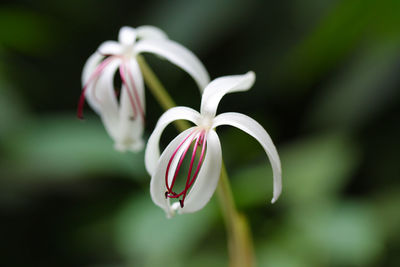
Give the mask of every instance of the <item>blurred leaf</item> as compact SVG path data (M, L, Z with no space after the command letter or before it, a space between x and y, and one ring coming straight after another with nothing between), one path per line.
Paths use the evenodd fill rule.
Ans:
M397 81L398 73L397 65L398 65L400 50L400 42L396 41L388 42L370 44L361 54L356 62L346 69L341 76L330 85L330 89L320 92L320 96L315 101L315 106L311 112L311 124L319 128L353 128L365 124L374 115L382 109L387 107L388 103L395 97L399 95L395 81Z
M4 72L4 68L2 60L0 63L0 120L0 137L3 138L7 135L12 133L14 129L18 128L21 122L28 120L28 114L25 109L24 104L17 92L16 93L15 89L6 78ZM0 48L0 59L2 54L2 50Z
M344 57L355 48L362 38L368 31L368 26L373 20L378 2L371 0L349 0L345 1L338 1L337 4L328 15L324 17L312 33L294 48L293 52L288 54L287 58L283 63L289 70L290 74L294 76L294 80L301 82L308 83L330 68Z
M7 167L11 175L20 175L27 179L34 180L39 177L50 179L75 176L90 172L95 173L106 173L116 175L121 174L138 178L147 177L144 167L143 157L143 153L120 153L114 150L112 141L107 135L101 123L98 119L90 118L83 122L80 121L72 114L66 117L61 115L38 119L22 126L24 130L8 139L5 145L7 149L8 158Z
M360 155L355 142L344 135L338 134L329 134L324 136L316 137L289 145L281 150L284 185L283 199L295 203L324 200L335 197L338 192L347 182L347 180L353 172L358 164Z
M329 134L301 140L278 149L281 158L283 177L283 187L281 201L285 200L294 203L310 202L333 198L338 191L343 187L347 179L359 162L359 156L356 144L348 139L344 136L337 134ZM259 203L268 203L272 197L272 171L266 162L261 164L243 169L233 175L233 187L235 198L239 205L244 206L250 206Z
M307 261L304 256L298 254L300 254L288 249L287 247L281 245L274 242L273 245L265 243L256 246L257 256L257 260L258 266L269 267L307 267L312 266L310 262Z
M151 201L150 197L147 193L146 196L136 196L125 206L117 220L116 229L116 241L120 251L124 256L139 266L164 266L172 261L174 266L187 266L186 258L190 251L193 250L200 240L209 230L212 224L215 211L215 206L210 202L207 207L198 212L191 214L177 215L171 219L167 219L164 211L157 206Z
M10 6L8 7L4 6L0 8L0 43L7 47L10 47L27 53L46 52L54 42L56 35L58 36L58 32L55 27L55 23L41 14L39 14L31 10L19 7L14 7Z
M304 244L308 243L308 253L311 255L317 252L319 256L326 264L330 262L335 266L363 266L374 261L383 249L383 243L382 232L372 211L371 207L365 204L354 202L347 202L334 206L328 206L317 203L302 209L293 209L293 213L289 219L303 239Z
M284 220L285 223L281 224L275 229L271 230L266 238L258 240L257 258L260 266L288 267L303 266L365 266L374 262L382 251L383 247L383 241L381 229L378 225L370 206L356 202L348 202L330 205L315 202L310 205L301 207L293 206L292 210Z
M377 197L373 198L374 202L373 205L376 216L374 217L379 218L378 222L380 225L379 227L383 233L387 236L388 239L396 239L396 240L400 246L400 214L399 210L400 204L400 191L398 187L393 187L381 191Z
M251 1L240 1L224 0L220 1L206 0L200 1L188 0L175 1L173 5L167 2L161 3L156 6L152 6L148 19L153 24L157 25L167 32L169 36L195 51L201 48L203 49L222 39L227 35L233 32L236 28L245 23L245 20L240 20L252 11L252 5Z

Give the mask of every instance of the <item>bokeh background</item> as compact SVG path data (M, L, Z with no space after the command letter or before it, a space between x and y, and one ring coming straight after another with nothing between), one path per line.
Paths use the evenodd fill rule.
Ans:
M248 92L227 95L218 110L243 112L258 120L271 135L281 156L283 171L283 194L275 205L268 204L272 196L271 168L260 145L250 137L236 129L227 127L219 129L224 155L238 208L248 216L252 229L258 266L290 267L305 266L400 266L400 169L399 165L400 65L400 0L344 0L230 1L226 0L128 1L101 1L3 0L0 9L0 266L227 266L226 234L216 197L200 212L167 220L162 210L153 204L149 195L149 178L144 169L143 154L121 154L115 151L98 117L87 106L85 122L79 121L75 115L81 88L80 77L83 64L102 41L116 39L120 26L156 25L167 32L171 39L178 41L196 53L208 69L212 78L254 70L257 75L256 85ZM198 109L201 97L191 78L178 68L152 55L144 55L178 104ZM148 110L146 137L150 134L162 111L150 93L146 95ZM164 144L177 133L171 128L165 137Z

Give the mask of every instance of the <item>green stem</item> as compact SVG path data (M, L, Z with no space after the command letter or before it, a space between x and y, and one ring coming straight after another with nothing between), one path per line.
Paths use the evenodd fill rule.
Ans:
M221 174L217 190L218 197L226 227L228 239L228 246L230 262L230 267L245 267L254 265L254 258L252 242L250 230L246 217L243 214L239 213L235 205L233 196L226 169L224 163L222 162ZM148 65L142 56L138 55L137 59L146 84L151 92L164 110L177 106L152 70ZM177 130L182 131L190 127L190 124L186 121L179 120L174 122Z
M177 107L175 103L157 77L145 60L142 56L138 55L137 58L140 68L144 77L145 82L151 92L161 106L165 111L173 107ZM175 126L179 131L183 131L186 129L190 128L190 124L186 121L179 120L174 122Z

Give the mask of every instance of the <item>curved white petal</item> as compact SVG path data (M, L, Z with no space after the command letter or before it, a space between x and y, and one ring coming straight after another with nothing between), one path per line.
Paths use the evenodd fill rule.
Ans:
M167 125L176 120L187 120L192 122L197 125L200 119L200 114L196 111L190 108L184 107L175 107L170 109L163 114L158 121L156 126L149 139L147 145L145 152L145 163L146 169L151 176L156 169L158 160L160 156L159 143L160 138L163 131Z
M215 116L218 105L221 99L225 94L234 92L245 91L249 89L253 85L255 80L255 76L254 72L250 71L243 75L238 75L226 76L213 80L205 89L202 97L201 104L200 113L204 115Z
M143 112L145 112L145 89L144 85L143 76L136 58L130 58L127 63L128 68L129 72L128 73L128 77L127 77L130 82L133 80L135 87L136 90L142 106Z
M219 180L221 169L222 156L221 151L221 147L220 142L218 136L214 130L210 130L207 135L207 145L205 157L199 173L197 178L195 181L184 202L184 208L178 208L178 213L189 213L197 211L203 208L208 202L212 196L216 189Z
M95 52L88 58L83 68L82 73L82 86L85 86L88 81L93 74L95 70L103 59L105 57L104 56L97 52Z
M118 42L114 41L105 41L99 46L98 51L100 54L105 55L119 55L123 53L123 47Z
M123 44L124 45L131 45L135 42L137 34L135 29L131 27L127 26L125 26L120 29L118 39L119 43Z
M96 105L99 114L108 133L115 141L118 137L118 131L119 109L117 100L115 95L114 86L114 75L120 63L120 60L116 59L110 62L104 69L98 79L99 80L94 80L92 85L88 88L85 95L88 102L91 106Z
M158 28L153 26L148 25L144 25L136 28L137 36L138 38L143 39L168 39L168 37L165 32Z
M196 82L201 92L209 82L209 75L205 68L198 58L189 50L183 46L173 41L165 39L159 39L155 40L149 39L141 39L135 47L135 51L138 53L144 52L153 53L160 56L164 58L186 71Z
M144 143L142 139L143 130L144 126L142 117L138 114L134 115L130 98L128 95L127 87L123 86L121 91L120 102L119 115L118 132L118 136L115 141L115 148L120 151L127 151L125 150L137 151L142 150L144 146Z
M135 60L131 60L121 66L123 70L124 78L129 86L129 93L127 86L122 86L120 99L119 120L119 135L115 145L115 149L122 151L128 150L137 151L142 150L144 146L144 142L142 138L144 127L144 88L143 79L138 65Z
M167 190L165 182L165 175L168 163L172 155L178 146L195 128L195 126L184 131L175 138L167 147L164 151L159 159L156 163L157 167L151 179L150 188L151 197L154 203L163 209L164 209L168 217L171 217L174 213L174 209L171 208L170 203L170 199L165 198L165 193Z
M253 119L243 114L230 112L231 113L223 113L214 118L213 128L222 125L230 125L238 128L242 130L252 136L261 144L265 151L271 163L272 168L273 172L273 177L274 189L272 203L276 201L281 193L282 185L281 177L282 175L280 159L277 151L270 137L263 127L257 122Z

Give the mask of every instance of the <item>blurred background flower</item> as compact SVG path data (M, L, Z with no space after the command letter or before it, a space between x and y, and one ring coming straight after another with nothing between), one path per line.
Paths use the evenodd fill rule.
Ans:
M170 38L190 48L203 62L213 78L255 70L257 81L249 93L228 95L220 104L219 112L236 111L250 115L267 128L280 153L283 172L283 193L276 204L270 206L272 170L266 166L264 152L255 140L238 130L227 127L220 130L224 156L238 206L249 218L253 233L258 266L396 266L400 261L400 167L398 163L400 99L400 2L396 0L367 0L211 1L93 1L5 0L0 6L0 167L1 266L166 266L225 266L227 261L226 238L221 216L214 198L201 212L166 220L163 212L152 203L149 193L149 177L145 172L143 154L121 154L115 151L98 118L89 109L84 123L74 117L81 88L80 78L83 65L87 58L102 41L113 39L120 26L154 25L164 30ZM178 104L198 109L200 95L191 78L180 69L151 55L145 57ZM148 113L146 130L147 138L162 112L151 95L147 93ZM162 143L166 145L177 132L171 127Z

